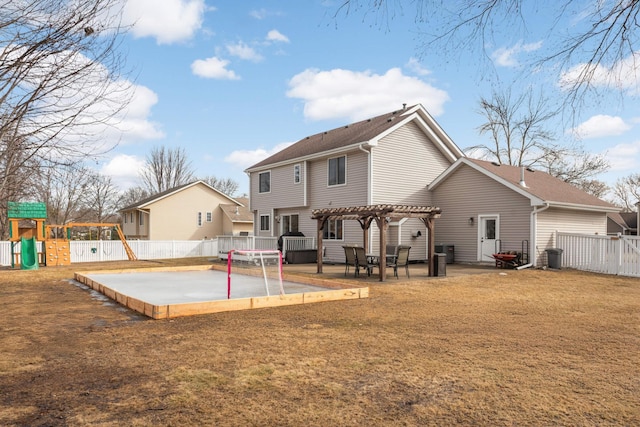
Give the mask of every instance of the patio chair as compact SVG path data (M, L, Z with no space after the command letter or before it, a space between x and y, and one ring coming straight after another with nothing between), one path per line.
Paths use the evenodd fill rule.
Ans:
M349 271L349 267L354 267L356 275L357 275L358 271L357 261L356 260L355 251L353 246L343 246L345 253L345 271L344 275L346 276Z
M365 269L369 277L373 269L376 265L369 262L365 251L364 247L355 247L356 267L356 276L360 268Z
M397 255L394 261L387 262L387 267L392 267L394 270L394 276L398 279L398 268L404 266L407 277L410 278L409 269L409 256L410 246L399 246L397 251Z

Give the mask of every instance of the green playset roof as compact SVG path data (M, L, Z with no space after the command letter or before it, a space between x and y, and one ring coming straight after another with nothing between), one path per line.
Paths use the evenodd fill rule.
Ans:
M46 211L46 204L39 202L8 202L8 218L33 219L46 219L47 216Z

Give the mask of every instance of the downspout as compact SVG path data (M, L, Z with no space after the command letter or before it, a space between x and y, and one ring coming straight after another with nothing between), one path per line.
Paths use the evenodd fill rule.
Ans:
M367 179L368 183L367 188L367 205L372 205L372 159L371 152L363 147L366 145L372 147L376 145L367 142L361 144L358 146L359 150L367 154ZM369 242L368 247L364 249L370 253L372 252L371 240L372 241L370 227L368 231L369 235L368 242Z
M530 215L531 215L530 226L531 231L530 242L530 248L532 253L530 257L529 264L524 265L519 267L518 269L528 268L537 265L537 243L536 239L537 227L537 214L550 208L550 204L547 202L545 202L544 206L540 208L534 208Z

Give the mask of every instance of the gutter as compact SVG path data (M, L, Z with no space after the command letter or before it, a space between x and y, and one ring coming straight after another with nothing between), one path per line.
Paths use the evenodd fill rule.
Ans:
M367 154L367 178L368 182L367 189L367 205L372 205L372 180L373 176L372 167L372 156L370 150L365 149L365 146L369 147L370 149L377 146L377 141L369 141L358 145L358 149L363 152ZM370 234L368 239L370 248L366 248L367 251L372 252L371 244L372 244L371 234ZM372 231L369 229L369 233Z
M530 263L525 266L520 266L523 268L530 265L536 265L537 261L537 240L536 242L537 223L536 218L537 214L550 208L550 202L545 202L541 208L534 208L530 215L530 228L531 232L530 239L530 243L532 255L530 258Z

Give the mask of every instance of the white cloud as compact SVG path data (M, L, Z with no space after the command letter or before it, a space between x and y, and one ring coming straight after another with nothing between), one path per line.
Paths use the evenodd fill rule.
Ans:
M224 158L224 161L235 166L236 167L243 170L257 163L278 152L291 145L293 143L281 143L269 150L261 148L253 150L237 150L232 152Z
M290 42L289 38L284 35L277 30L273 29L268 32L266 38L267 41L281 42L288 43Z
M164 138L165 134L161 129L159 124L149 120L152 108L158 101L158 95L150 89L144 86L137 85L132 87L133 93L129 103L120 116L115 119L112 127L119 132L123 143L131 142L131 140L140 140L159 139Z
M260 20L264 19L268 16L269 12L265 9L264 8L257 10L255 9L250 11L249 15L256 19Z
M640 140L634 142L618 144L607 150L605 155L611 166L611 171L631 171L636 172L640 167Z
M637 65L640 61L640 51L615 63L610 67L604 66L600 64L595 65L579 64L561 74L558 85L563 89L570 89L585 79L591 74L589 81L590 85L597 88L612 88L618 90L626 91L634 95L640 95L640 76Z
M527 53L535 51L542 47L542 40L535 43L524 44L520 41L510 48L501 47L494 51L491 56L494 61L498 66L509 67L515 67L520 66L516 56L523 52Z
M226 68L230 61L217 58L216 56L202 60L202 59L195 60L191 65L192 73L200 77L218 79L237 80L241 78L233 71Z
M341 69L323 71L308 69L294 76L289 82L288 97L302 99L304 103L304 116L313 120L348 118L355 121L400 108L403 103L410 105L420 103L434 116L442 115L444 103L450 99L447 93L428 84L417 78L403 75L399 68L393 68L381 75L368 71L360 72Z
M411 57L405 66L408 69L414 73L421 76L425 76L431 74L430 70L422 66L422 65L419 60L413 57Z
M190 39L202 25L204 13L206 9L205 0L127 0L124 10L124 23L133 25L132 32L135 37L154 37L158 44L169 44Z
M617 116L601 115L595 115L571 130L568 131L579 138L586 139L620 135L631 129L631 126L625 123L623 119Z
M241 59L255 62L259 62L264 59L261 55L256 52L253 48L242 42L227 45L226 47L229 53L230 54Z
M145 160L137 157L124 154L119 154L112 158L107 163L103 164L100 170L101 174L111 177L115 185L124 190L140 184L138 172L144 167Z

